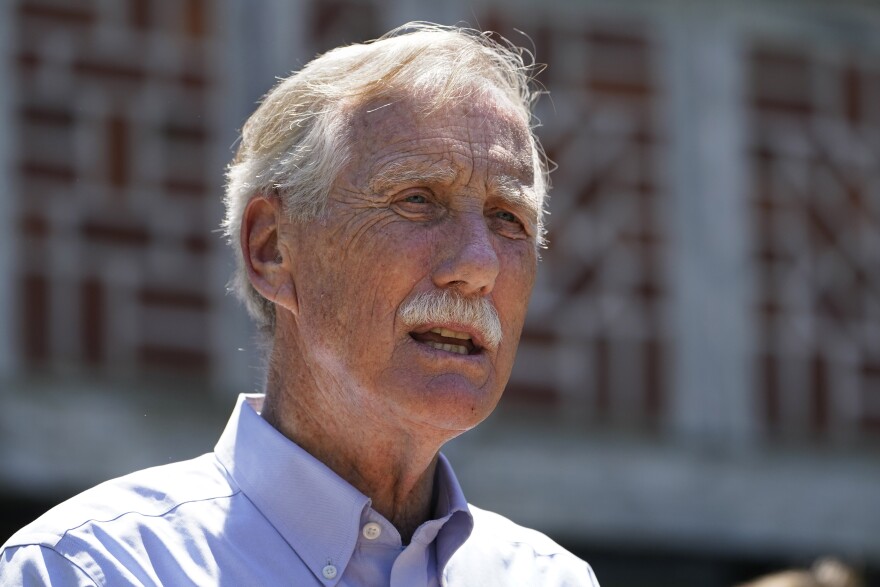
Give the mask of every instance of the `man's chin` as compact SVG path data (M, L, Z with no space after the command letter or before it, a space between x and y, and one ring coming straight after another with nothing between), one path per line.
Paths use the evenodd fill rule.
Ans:
M477 425L492 413L500 398L503 390L492 380L484 380L478 384L468 377L460 373L448 372L429 377L421 386L418 393L411 396L411 400L419 403L427 419L435 423L439 427L463 432Z
M406 347L404 353L396 355L394 363L401 366L393 371L393 386L400 391L395 404L400 408L400 401L409 404L408 410L420 412L423 416L420 420L437 423L438 427L458 429L460 433L477 425L493 411L500 398L507 380L508 370L503 378L499 376L496 355L485 349L476 354L460 355L414 342Z

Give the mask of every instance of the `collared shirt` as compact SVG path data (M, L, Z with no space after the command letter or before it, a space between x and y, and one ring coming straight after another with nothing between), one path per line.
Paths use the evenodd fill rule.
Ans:
M113 586L125 585L338 586L576 585L599 586L589 566L543 535L468 504L447 460L440 454L435 478L437 499L433 518L420 526L405 547L395 527L371 507L371 500L260 418L262 395L242 395L214 452L188 461L143 470L97 486L59 505L9 539L0 553L0 585Z

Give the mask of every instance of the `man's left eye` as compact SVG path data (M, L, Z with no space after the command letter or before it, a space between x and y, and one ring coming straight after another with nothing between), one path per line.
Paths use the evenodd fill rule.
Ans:
M520 239L529 235L529 233L525 225L515 213L505 210L494 210L489 214L490 223L499 234L511 238Z
M518 223L519 221L517 217L513 213L506 211L498 211L495 213L495 217L505 221L510 222Z

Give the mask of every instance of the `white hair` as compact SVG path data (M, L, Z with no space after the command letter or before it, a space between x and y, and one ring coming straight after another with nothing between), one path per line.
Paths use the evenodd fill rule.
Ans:
M347 121L355 109L373 100L404 95L417 95L428 112L472 98L475 93L491 89L500 92L520 114L530 130L534 125L531 109L540 92L533 89L532 82L536 68L528 52L476 30L417 22L404 25L371 42L337 48L314 59L299 71L280 81L264 98L260 106L245 123L236 156L228 168L225 199L226 213L222 226L235 255L238 266L228 288L242 300L260 328L270 331L274 328L275 305L261 296L248 281L239 241L243 212L254 195L278 193L289 218L305 222L321 214L331 185L349 158ZM543 244L543 204L549 185L547 160L533 131L531 135L536 192L541 198L538 243Z
M437 322L441 323L446 322L470 326L477 330L485 347L496 350L502 339L502 328L495 307L484 297L468 297L454 289L446 289L425 291L406 300L398 311L398 315L403 323L412 327L423 324Z

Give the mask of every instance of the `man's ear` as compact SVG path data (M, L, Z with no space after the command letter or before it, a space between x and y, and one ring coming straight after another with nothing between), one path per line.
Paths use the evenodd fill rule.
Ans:
M295 314L298 310L289 251L282 239L281 231L284 219L284 213L280 198L276 195L255 195L248 203L242 219L240 235L240 244L249 281L257 291L265 298Z

